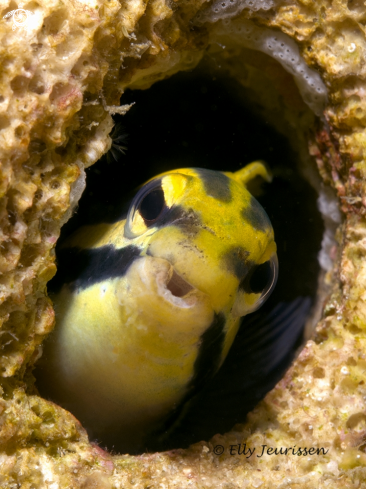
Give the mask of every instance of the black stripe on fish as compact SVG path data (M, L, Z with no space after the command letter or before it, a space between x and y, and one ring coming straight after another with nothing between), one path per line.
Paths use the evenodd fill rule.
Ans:
M173 225L179 228L186 234L191 236L197 234L202 226L202 222L199 216L191 209L185 209L181 206L177 205L172 207L169 211L163 218L159 219L157 223L159 228L169 225Z
M48 286L48 290L52 293L58 293L64 284L69 284L72 290L79 288L84 289L110 278L121 277L125 274L134 260L140 256L141 251L138 247L131 245L121 249L116 249L112 245L108 245L93 249L82 249L75 247L62 249L57 253L58 271L54 279L52 279Z
M226 253L224 254L223 259L225 265L228 271L233 274L241 281L245 278L251 268L253 267L254 263L248 259L250 253L242 247L238 246L231 249Z
M247 207L243 208L241 212L242 216L246 222L250 224L254 228L259 231L264 232L271 230L271 224L269 219L266 213L262 207L255 198L251 197Z
M188 387L194 391L198 390L207 380L211 379L218 369L220 364L222 351L226 334L224 330L226 321L224 313L215 313L213 321L207 330L202 334L198 354L194 364L194 375Z
M232 200L232 196L230 188L230 178L220 172L198 168L194 169L199 175L203 182L206 193L210 196L218 200L223 202L228 203Z

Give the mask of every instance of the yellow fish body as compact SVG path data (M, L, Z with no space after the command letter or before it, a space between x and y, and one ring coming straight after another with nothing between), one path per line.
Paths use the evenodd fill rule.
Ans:
M182 405L214 375L223 362L233 342L243 316L257 309L266 299L274 286L277 275L276 247L272 226L264 210L246 188L247 182L258 175L270 179L262 163L256 162L234 173L188 168L169 171L154 178L140 188L130 205L127 216L115 223L83 227L68 239L58 253L59 271L52 284L51 297L54 302L57 322L55 330L45 347L43 364L38 373L42 390L78 417L94 436L107 440L119 440L119 448L133 450L140 445L153 428L163 422L172 411Z

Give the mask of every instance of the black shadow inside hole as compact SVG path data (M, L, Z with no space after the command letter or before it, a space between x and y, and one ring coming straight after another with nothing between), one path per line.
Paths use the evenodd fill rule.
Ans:
M228 85L212 76L201 76L194 73L179 73L167 80L159 82L146 91L127 91L123 96L122 103L136 103L124 117L116 116L116 122L121 122L128 134L127 152L116 161L104 157L87 170L87 186L74 216L63 228L60 242L80 225L114 221L123 212L125 196L146 180L164 171L181 167L199 167L217 170L235 171L254 160L263 159L276 175L272 183L263 185L264 192L258 199L268 213L274 228L278 248L279 278L275 291L260 311L265 316L280 302L290 302L301 296L315 298L319 268L317 257L323 233L323 224L316 205L316 192L296 171L296 157L285 137L277 133L274 128L244 107L235 95L240 86L233 81ZM142 450L182 448L220 432L228 431L235 423L244 422L247 413L283 375L293 357L294 347L280 366L268 378L259 377L256 385L249 393L242 389L243 379L256 376L255 363L250 366L235 342L215 381L206 390L177 428L162 441L152 437ZM102 445L119 452L118 441L111 436L99 441ZM238 336L245 334L245 319Z

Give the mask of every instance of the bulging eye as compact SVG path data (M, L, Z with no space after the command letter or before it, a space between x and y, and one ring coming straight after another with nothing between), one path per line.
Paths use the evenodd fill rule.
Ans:
M164 194L161 183L161 179L156 179L150 182L149 182L140 189L132 201L127 215L124 233L125 237L130 238L134 238L144 233L158 221L165 213L169 209L166 205Z
M240 282L238 293L232 309L233 317L241 317L257 310L267 300L275 286L277 281L278 271L278 264L277 255L273 255L269 260L259 265L253 266L244 279Z
M138 208L141 216L144 220L148 222L155 221L159 217L163 210L165 205L164 193L161 187L153 190L144 197L141 202Z
M278 273L278 262L277 255L273 255L270 260L267 261L262 264L254 266L245 279L244 283L242 287L248 293L254 293L256 294L261 293L261 298L265 299L273 289L277 281Z
M277 255L273 255L270 259L262 264L254 266L249 272L241 284L239 288L247 294L261 294L259 298L248 312L252 312L260 307L268 298L276 285L278 274L278 262Z
M261 293L265 290L267 286L271 281L273 277L273 272L272 267L270 261L264 263L255 267L250 277L249 281L249 285L251 292L256 293Z

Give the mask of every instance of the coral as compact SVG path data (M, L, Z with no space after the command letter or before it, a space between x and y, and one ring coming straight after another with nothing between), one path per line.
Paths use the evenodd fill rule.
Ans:
M1 3L0 36L0 245L1 387L0 411L1 487L49 488L210 487L349 487L359 488L365 478L366 316L365 304L366 272L366 242L365 89L364 72L366 7L359 0L271 2L246 2L223 8L198 0L176 0L125 1L111 0L20 2L5 0ZM208 46L226 63L229 72L245 83L243 68L246 60L254 77L260 68L279 90L284 115L297 112L292 120L313 131L309 147L324 183L333 187L339 200L343 221L337 231L338 251L333 250L333 269L325 276L330 290L316 332L281 382L250 415L247 423L224 435L217 435L209 442L201 442L186 450L144 456L110 455L88 441L85 431L70 413L36 395L28 368L41 355L41 343L54 325L54 311L46 293L46 284L56 271L54 249L62 224L68 219L85 186L84 169L99 159L110 147L111 113L125 113L129 107L118 104L125 88L145 88L177 71L191 69L200 61ZM328 91L327 104L317 128L289 75L293 75L306 102L319 113L326 98L323 84L314 69L319 71ZM15 26L11 12L21 8L32 12L25 26ZM274 57L249 51L256 48L269 54L268 38L275 36L282 43ZM262 446L294 448L288 455L268 453L259 458ZM240 26L247 26L260 37L250 43L237 33ZM324 452L298 455L297 447L324 448ZM282 60L285 48L297 58L295 65ZM245 448L257 449L251 457L237 453ZM220 47L222 35L228 40L228 47ZM323 197L321 203L327 213L327 199ZM318 87L321 100L313 98ZM267 98L267 106L276 102Z

